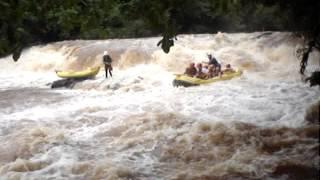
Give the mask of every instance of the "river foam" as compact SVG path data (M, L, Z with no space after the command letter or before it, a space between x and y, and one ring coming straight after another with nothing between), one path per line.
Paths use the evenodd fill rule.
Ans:
M289 33L257 33L224 34L180 35L168 55L155 45L160 38L84 41L65 41L26 49L16 64L8 57L0 60L0 90L0 179L177 179L317 179L319 175L319 126L309 124L304 118L307 107L319 100L319 87L310 87L302 81L299 72L299 62L295 56L296 48L302 44L302 40ZM231 80L195 87L186 88L182 87L176 88L171 85L175 73L181 73L188 63L206 61L206 53L213 53L223 65L229 63L244 70L243 76ZM104 49L108 49L114 60L114 77L105 80L103 68L95 78L78 83L71 89L50 89L50 83L59 78L54 74L56 69L67 69L80 70L90 66L102 65L101 56ZM318 68L319 53L314 51L306 73Z

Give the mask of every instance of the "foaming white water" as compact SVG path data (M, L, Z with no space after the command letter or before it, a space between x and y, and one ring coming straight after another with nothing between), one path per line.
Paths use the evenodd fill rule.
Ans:
M263 36L259 33L243 34L229 34L181 35L169 54L164 53L155 45L160 38L90 41L68 41L27 49L16 64L8 58L0 60L1 67L5 67L0 70L0 143L5 145L0 148L0 179L166 179L234 179L239 175L239 179L262 178L278 178L276 169L285 164L319 168L315 165L319 158L314 152L317 141L311 137L313 129L304 129L304 115L307 106L318 100L320 94L318 87L310 87L302 81L299 73L299 62L295 56L296 45L301 43L299 39L294 38L288 33L274 33ZM189 62L199 62L206 61L206 53L213 53L223 65L229 63L244 70L242 77L197 87L183 88L173 88L172 81L175 73L181 73ZM105 80L103 68L94 79L79 82L71 89L50 89L49 83L57 79L54 69L84 69L89 66L102 65L101 56L104 49L108 49L114 59L114 77ZM318 52L312 52L310 64L317 66Z

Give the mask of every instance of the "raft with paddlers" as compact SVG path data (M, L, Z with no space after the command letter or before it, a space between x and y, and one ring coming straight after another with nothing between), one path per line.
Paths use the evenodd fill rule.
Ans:
M98 67L90 68L87 69L82 71L60 71L56 70L57 77L58 76L62 78L71 78L76 79L91 78L97 75L100 69L99 65Z
M212 78L206 79L202 79L194 77L189 76L185 74L175 74L176 77L175 78L173 81L173 85L176 86L185 86L183 87L195 86L203 84L207 84L216 82L221 81L229 80L235 77L241 76L243 72L241 71L243 70L237 70L233 72L225 72L220 76L216 76Z

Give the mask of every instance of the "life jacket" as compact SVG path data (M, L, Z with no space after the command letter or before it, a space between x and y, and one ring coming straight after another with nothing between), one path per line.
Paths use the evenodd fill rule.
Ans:
M106 64L111 64L112 62L112 60L110 56L108 55L104 55L103 58L103 63Z

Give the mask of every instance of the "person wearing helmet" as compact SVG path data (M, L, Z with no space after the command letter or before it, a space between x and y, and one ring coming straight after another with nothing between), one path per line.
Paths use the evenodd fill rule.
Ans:
M231 72L230 73L236 72L235 71L231 66L230 64L227 64L225 69L222 71L227 73Z
M112 71L113 69L111 63L112 63L112 59L108 53L108 51L104 51L103 54L103 61L105 68L105 75L107 79L108 77L108 72L110 75L111 78L112 76Z
M202 79L204 79L206 75L203 71L202 72L203 67L201 63L198 63L196 66L197 72L195 76L196 77Z
M209 60L208 65L213 65L219 69L220 72L221 69L221 65L220 64L215 57L211 54L207 54Z
M195 66L195 63L191 63L190 62L189 67L187 67L184 73L185 74L191 77L195 76L197 72L197 70Z

